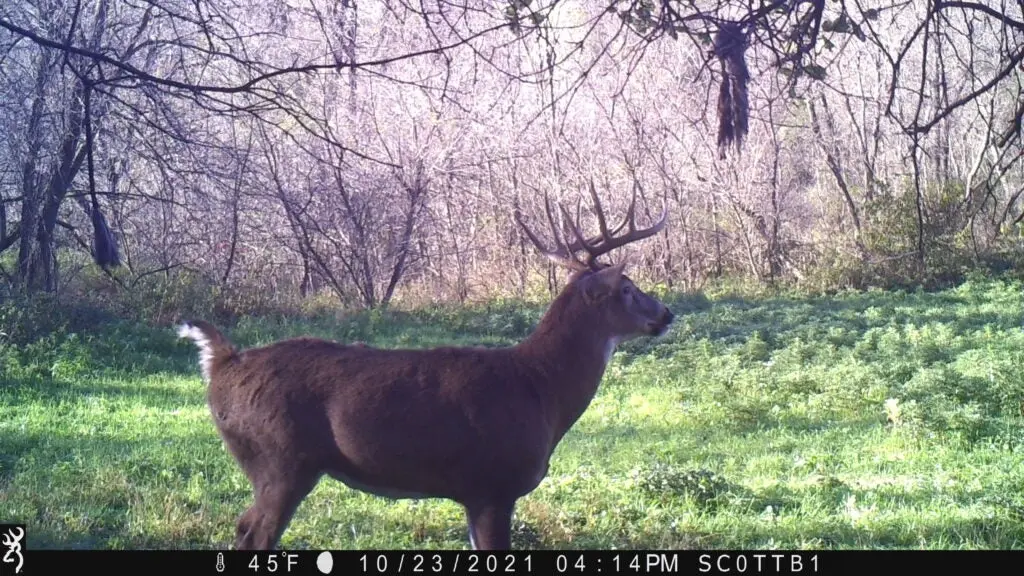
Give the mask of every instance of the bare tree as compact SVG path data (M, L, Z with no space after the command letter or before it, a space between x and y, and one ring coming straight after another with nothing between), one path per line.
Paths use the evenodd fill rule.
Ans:
M419 3L318 0L302 3L219 0L124 3L105 0L21 0L0 6L1 124L11 137L0 148L0 256L3 277L30 290L55 290L62 281L57 263L92 258L108 265L102 275L119 291L184 272L224 292L303 298L326 288L345 305L380 306L399 300L473 297L559 287L556 267L537 265L509 213L514 205L537 209L542 192L570 200L592 179L605 189L629 190L668 203L674 232L635 249L639 275L694 289L715 275L744 274L766 281L869 282L891 276L919 278L1020 255L1015 233L1022 220L1020 7L989 2L801 2L538 0L485 5L449 0ZM606 199L615 207L625 206L629 195Z

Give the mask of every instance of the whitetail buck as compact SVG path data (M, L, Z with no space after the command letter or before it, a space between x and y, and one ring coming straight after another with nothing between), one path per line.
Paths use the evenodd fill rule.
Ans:
M663 303L639 290L618 265L599 264L595 259L610 250L656 234L665 226L667 213L650 228L637 230L634 221L635 194L624 222L609 232L599 200L590 186L602 234L586 240L565 209L561 209L574 239L560 237L545 197L556 248L548 250L522 221L517 209L516 219L539 250L550 259L575 271L532 333L518 345L502 348L381 349L310 338L295 338L248 350L237 350L215 327L204 321L185 322L178 335L192 339L198 347L212 416L223 440L253 485L255 501L237 520L236 549L274 549L297 507L325 474L354 489L389 498L446 498L461 504L466 510L470 545L475 549L511 549L511 519L517 499L533 491L545 477L552 452L592 401L616 344L636 336L662 336L675 316ZM575 253L587 251L584 262ZM628 224L628 232L615 237Z

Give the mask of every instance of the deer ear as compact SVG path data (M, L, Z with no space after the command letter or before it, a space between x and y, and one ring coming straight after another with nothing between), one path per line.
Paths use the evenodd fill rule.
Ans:
M619 287L625 266L625 262L610 266L592 274L584 288L584 293L589 301L595 301L615 292Z

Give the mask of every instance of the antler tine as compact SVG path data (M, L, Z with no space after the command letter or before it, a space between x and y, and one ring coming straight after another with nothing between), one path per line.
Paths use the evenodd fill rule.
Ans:
M592 178L589 179L589 191L594 204L595 209L598 220L600 230L603 237L607 242L611 235L607 228L607 224L603 210Z
M572 251L568 248L560 237L554 219L547 193L545 193L545 207L554 238L555 249L548 249L523 221L521 211L517 205L514 211L514 218L537 249L550 261L560 266L573 270L585 270L590 267L577 259Z
M579 226L580 221L579 210L575 222L571 217L569 213L561 203L558 204L563 220L563 228L562 233L557 229L548 197L545 192L545 205L554 238L560 256L569 258L574 264L586 269L592 268L588 262L580 261L575 254L581 249L587 249L588 241L583 239ZM576 238L569 242L569 234Z
M630 232L636 231L635 224L635 210L637 191L639 186L638 182L634 180L634 184L632 190L631 202L627 211L627 215Z
M546 192L545 192L544 196L545 212L547 216L549 225L551 229L556 250L560 251L565 250L565 246L559 234L558 227L555 221L554 215L551 207L550 200Z
M563 216L566 221L566 226L576 239L570 245L568 242L568 250L574 253L582 248L592 255L594 248L594 239L588 240L584 238L579 226L579 217L574 223L564 206L560 206ZM586 263L588 267L591 267L589 258Z
M584 247L589 252L588 264L593 269L596 258L624 245L644 239L654 235L661 231L667 223L667 203L663 203L662 213L656 223L645 229L637 229L635 223L635 208L638 183L634 183L632 198L626 215L622 222L612 231L608 231L602 208L594 186L591 180L590 190L601 229L600 243L589 242ZM629 228L628 232L622 236L617 237L613 236L628 224Z
M580 212L580 205L582 200L578 198L577 209L576 229L574 235L578 239L568 245L568 249L573 252L586 249L588 253L597 248L620 231L628 223L625 219L610 231L607 228L607 222L599 199L596 193L592 178L589 184L590 192L599 223L600 233L587 239L581 238L582 234L579 232Z
M611 230L607 230L607 223L599 197L596 192L592 178L589 184L589 190L596 212L601 232L600 234L592 238L591 243L599 242L607 242L616 234L623 229L630 220L629 216L631 212L627 213L626 218Z

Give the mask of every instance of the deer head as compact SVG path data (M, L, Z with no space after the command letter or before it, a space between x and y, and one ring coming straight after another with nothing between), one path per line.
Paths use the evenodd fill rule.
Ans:
M635 221L636 185L627 212L621 223L610 230L599 198L591 180L589 188L600 230L599 234L586 239L581 231L579 202L575 222L564 205L559 205L564 229L560 235L548 196L544 196L545 207L555 246L549 249L523 221L521 212L517 208L514 215L517 222L540 253L553 263L574 272L570 281L591 314L601 316L598 324L605 327L610 337L619 342L643 335L661 336L667 329L675 316L664 304L639 289L624 273L625 263L611 264L601 263L597 259L615 249L655 235L663 229L667 222L667 208L663 208L662 213L652 226L637 230ZM579 258L581 252L587 254L583 260ZM616 237L627 226L626 232Z

